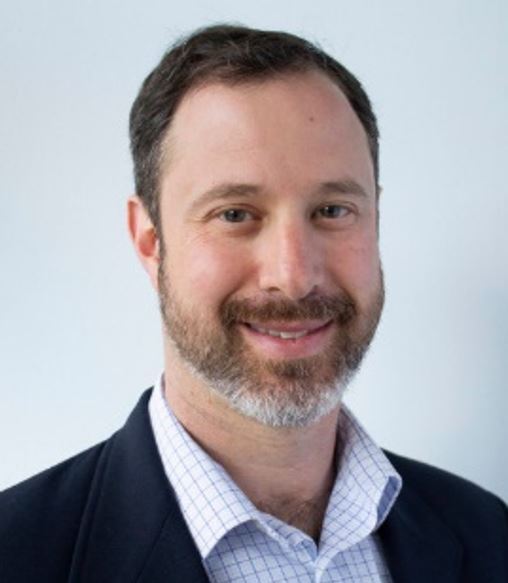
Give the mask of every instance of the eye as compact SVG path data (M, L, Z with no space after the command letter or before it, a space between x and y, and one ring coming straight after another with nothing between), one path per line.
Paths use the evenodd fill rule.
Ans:
M350 210L342 205L327 205L322 207L317 211L321 217L325 218L330 219L340 218L349 214Z
M223 220L227 222L234 223L238 223L243 222L249 219L252 219L252 213L246 210L237 208L232 208L221 212L219 216Z

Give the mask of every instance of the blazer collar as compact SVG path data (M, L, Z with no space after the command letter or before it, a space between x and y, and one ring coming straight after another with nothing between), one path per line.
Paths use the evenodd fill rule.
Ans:
M394 583L454 583L459 581L463 550L461 545L449 528L408 483L404 482L398 498L385 521L378 532L385 557ZM396 468L397 462L388 454ZM403 478L405 473L399 470Z
M150 394L149 389L143 395L123 428L106 442L97 468L82 522L74 555L69 581L75 583L86 581L117 583L163 583L189 581L204 583L208 581L200 556L181 514L173 492L164 474L151 429L147 406Z

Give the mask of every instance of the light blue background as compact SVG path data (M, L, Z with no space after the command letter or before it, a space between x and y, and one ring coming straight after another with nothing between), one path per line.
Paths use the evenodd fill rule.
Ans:
M122 424L142 389L154 383L162 362L157 302L130 246L125 227L125 199L133 191L127 135L128 110L142 80L173 38L197 26L224 20L262 27L286 29L317 41L360 77L370 94L379 117L382 134L381 169L383 183L381 237L388 296L382 325L364 368L349 391L348 401L380 445L450 469L508 498L508 384L506 379L508 338L508 215L506 170L508 163L508 5L504 0L407 2L402 0L310 2L295 1L242 3L225 0L174 2L36 0L4 3L0 8L0 194L1 198L0 373L0 489L107 437Z

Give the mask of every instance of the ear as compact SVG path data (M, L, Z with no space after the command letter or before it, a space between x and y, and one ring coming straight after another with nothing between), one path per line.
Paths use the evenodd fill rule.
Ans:
M160 260L160 246L155 227L152 222L140 198L136 196L133 196L128 199L127 207L128 229L136 252L153 285L154 289L158 289L157 277Z

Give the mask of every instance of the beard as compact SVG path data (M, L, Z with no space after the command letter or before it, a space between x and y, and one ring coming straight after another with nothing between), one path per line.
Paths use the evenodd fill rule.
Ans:
M167 338L176 350L187 370L213 392L223 398L232 409L269 427L305 427L315 422L340 404L344 391L366 354L379 322L384 302L383 272L380 268L377 290L362 312L352 297L343 290L332 296L310 295L296 302L284 299L266 299L261 302L250 299L226 299L219 308L215 322L195 309L186 309L172 288L165 267L165 262L162 257L158 275L160 309ZM246 343L240 328L247 322L294 322L304 320L333 321L334 334L326 349L316 355L285 360L262 358Z

